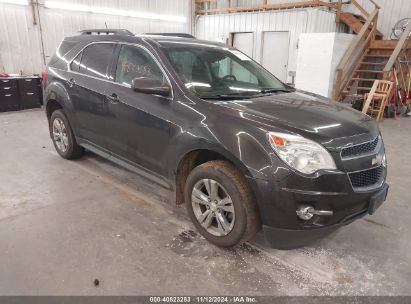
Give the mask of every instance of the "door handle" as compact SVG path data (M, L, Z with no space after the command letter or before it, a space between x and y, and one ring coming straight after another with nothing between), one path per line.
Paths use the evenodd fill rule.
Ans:
M74 78L70 78L68 81L69 88L70 87L74 87L72 86L76 83Z
M109 103L116 104L120 102L120 99L119 99L117 94L115 93L110 94L112 95L107 95L107 97L106 95L107 99L111 102Z

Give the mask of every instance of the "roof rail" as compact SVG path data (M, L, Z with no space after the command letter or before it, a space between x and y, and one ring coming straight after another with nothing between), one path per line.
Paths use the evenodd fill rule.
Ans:
M129 36L133 36L135 35L131 32L125 29L89 29L85 30L79 31L80 35L118 35Z
M196 39L193 35L185 33L146 33L143 35L154 35L165 36L169 36L185 38L189 38Z

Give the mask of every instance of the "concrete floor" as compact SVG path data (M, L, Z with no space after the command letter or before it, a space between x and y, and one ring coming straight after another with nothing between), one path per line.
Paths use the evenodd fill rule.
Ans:
M411 213L408 190L411 175L410 154L411 148L410 133L411 119L385 120L381 126L386 144L389 163L389 182L391 186L388 200L374 216L359 220L313 246L291 251L279 251L266 247L259 236L250 244L234 250L224 250L211 245L195 232L183 208L176 208L171 203L171 194L159 189L141 178L90 153L78 161L65 161L57 155L48 136L47 124L43 110L21 112L0 114L0 295L237 295L411 295ZM92 282L97 278L101 286L95 287Z

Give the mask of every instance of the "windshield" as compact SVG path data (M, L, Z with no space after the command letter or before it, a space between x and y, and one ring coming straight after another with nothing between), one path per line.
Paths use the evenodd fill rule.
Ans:
M248 98L253 96L272 93L280 91L290 91L291 88L284 84L265 70L251 59L242 53L234 49L205 46L191 46L186 45L179 47L169 47L164 50L168 58L182 81L188 89L201 98L206 99L237 98Z

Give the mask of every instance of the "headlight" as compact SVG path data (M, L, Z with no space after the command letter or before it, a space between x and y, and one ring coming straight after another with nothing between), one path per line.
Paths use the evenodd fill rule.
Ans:
M328 170L336 169L335 163L332 157L326 149L317 143L300 136L276 132L269 132L268 135L270 143L277 154L283 161L293 168L305 174L311 174L320 169L330 169Z

